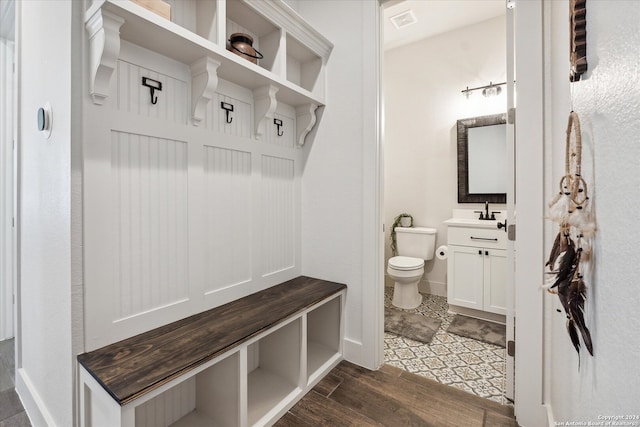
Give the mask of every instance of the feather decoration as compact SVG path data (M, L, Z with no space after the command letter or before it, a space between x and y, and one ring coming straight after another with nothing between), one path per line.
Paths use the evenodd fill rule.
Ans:
M580 260L581 250L576 250L571 239L567 237L568 246L561 259L559 267L555 272L556 276L554 282L549 289L558 288L559 295L569 286L569 284L577 270Z
M585 206L577 206L575 210L571 213L569 215L566 222L580 232L580 234L588 236L594 236L596 229L595 221L593 221L592 216L588 211Z
M549 258L545 265L549 267L550 269L554 269L555 264L558 257L562 252L566 251L567 246L567 242L565 238L565 232L562 230L560 230L555 239L550 253Z
M557 295L567 316L566 329L575 349L580 355L581 339L589 354L593 355L593 345L590 332L586 325L584 314L584 308L586 301L586 286L581 271L588 267L592 257L592 241L596 231L595 217L590 208L587 183L581 176L582 142L578 115L572 111L569 116L565 143L565 174L560 180L559 191L549 203L547 218L560 224L560 230L555 239L545 266L549 268L543 287L549 292Z
M584 316L584 306L586 299L586 286L581 276L579 274L578 277L572 281L569 287L567 304L568 308L569 321L573 323L576 328L580 331L585 346L591 355L593 356L593 349L590 332L585 323Z
M570 197L571 193L565 191L560 197L558 201L550 207L547 216L549 219L560 224L567 223L569 217L575 208L575 205Z

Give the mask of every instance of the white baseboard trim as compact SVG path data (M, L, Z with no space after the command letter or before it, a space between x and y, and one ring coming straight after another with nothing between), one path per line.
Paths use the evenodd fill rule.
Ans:
M545 404L542 406L544 406L546 410L548 426L553 427L557 425L556 422L553 412L553 407L549 404Z
M55 427L56 425L51 415L46 408L43 401L37 392L32 382L24 369L20 367L17 371L15 389L30 420L33 426L46 426Z
M343 358L347 361L371 370L377 370L380 366L374 366L375 362L371 351L365 351L364 345L360 342L349 338L344 338L343 343ZM384 364L384 361L380 362Z
M443 297L447 297L447 288L446 283L425 280L423 279L419 284L419 291L424 294L429 294Z

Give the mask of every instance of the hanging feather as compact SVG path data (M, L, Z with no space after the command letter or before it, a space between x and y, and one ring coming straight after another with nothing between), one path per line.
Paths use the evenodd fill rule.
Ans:
M591 213L587 210L585 206L577 206L575 210L568 216L567 223L571 226L575 228L578 232L584 236L593 236L596 230L596 226L595 222L592 218Z
M566 287L567 289L579 265L581 252L580 250L576 250L572 240L567 236L567 249L563 254L561 260L559 256L559 267L555 272L556 274L554 283L549 287L552 289L557 287L559 295Z
M589 330L585 324L584 315L584 306L586 299L586 286L581 276L577 275L578 277L571 282L568 293L568 313L570 320L580 332L585 346L591 355L593 355L593 347Z
M576 208L570 196L572 194L568 192L564 192L559 198L557 202L551 206L548 211L547 218L553 221L561 224L566 223L571 213Z
M555 269L556 260L560 254L566 250L568 244L566 239L565 232L562 228L557 235L554 241L548 260L545 265L551 269Z

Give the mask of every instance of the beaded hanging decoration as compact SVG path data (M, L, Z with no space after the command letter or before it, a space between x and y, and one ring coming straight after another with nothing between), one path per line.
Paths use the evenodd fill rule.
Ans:
M559 224L560 229L552 248L546 266L549 270L543 287L553 294L557 294L567 316L567 329L574 348L580 353L580 336L589 354L593 355L593 346L590 332L586 325L584 317L584 307L586 300L586 285L584 281L584 264L590 260L593 251L591 241L597 230L590 206L586 182L581 175L582 151L582 141L579 117L573 110L569 116L566 134L565 167L565 174L560 181L560 191L549 204L549 219Z

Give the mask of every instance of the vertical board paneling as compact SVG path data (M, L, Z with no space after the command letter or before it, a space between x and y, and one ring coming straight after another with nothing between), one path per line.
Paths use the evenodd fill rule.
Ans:
M113 258L117 291L118 317L123 318L188 298L187 185L187 144L183 142L134 134L112 131L111 157L112 171L112 187L116 249Z
M278 136L278 128L272 120L268 121L264 138L265 142L284 147L293 148L295 143L295 119L276 113L274 115L274 119L282 120L282 125L280 128L280 132L281 136Z
M262 155L262 162L261 199L263 220L262 231L262 249L262 270L264 276L295 266L295 195L294 160Z
M210 130L217 131L224 134L247 138L251 137L251 105L248 103L235 98L218 93L215 93L213 99L207 105L207 110L205 116L205 127ZM230 113L231 123L226 123L226 113L221 107L221 102L232 104L234 111Z
M152 399L135 408L135 427L167 427L187 414L195 409L196 401L196 379L193 377L183 382L178 384Z
M175 123L186 124L188 108L187 82L154 71L119 59L117 70L117 85L118 89L117 106L119 110ZM150 92L149 88L142 85L142 77L147 77L162 82L162 91L156 91L154 95L157 96L158 101L155 105L151 103Z
M252 224L251 153L215 147L204 146L205 199L206 257L205 292L207 293L251 280L251 270L252 236L250 223Z

